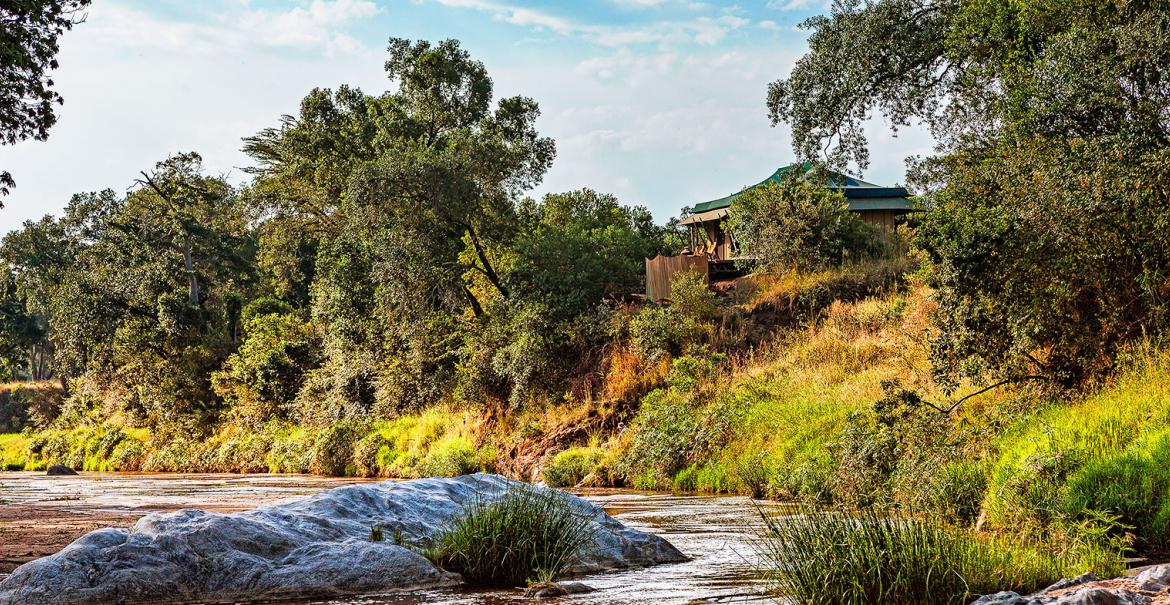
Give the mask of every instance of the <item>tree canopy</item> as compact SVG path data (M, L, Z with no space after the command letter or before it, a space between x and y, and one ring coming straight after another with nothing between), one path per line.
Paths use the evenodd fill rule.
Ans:
M1036 373L1073 383L1108 365L1119 345L1164 328L1170 247L1164 239L1168 190L1163 186L1170 129L1170 15L1158 3L1045 0L1017 3L976 0L840 0L829 15L808 20L810 49L787 78L771 84L767 105L773 121L790 123L797 152L839 167L852 163L864 168L870 158L862 124L877 110L895 127L924 122L937 140L936 154L915 162L911 176L923 188L929 208L917 241L928 258L929 281L938 289L942 334L936 343L936 367L944 376L973 375L987 368L1016 378Z
M55 106L63 102L49 73L58 67L56 56L59 50L59 37L83 19L83 11L92 0L9 0L0 5L0 120L0 144L12 145L25 139L46 140L49 130L56 122ZM0 170L0 195L7 194L15 183L10 173Z

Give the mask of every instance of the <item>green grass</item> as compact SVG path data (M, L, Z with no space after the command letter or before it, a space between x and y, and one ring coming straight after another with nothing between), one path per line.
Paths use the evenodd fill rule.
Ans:
M35 468L28 469L30 461L27 452L29 437L19 433L0 434L0 470L38 470Z
M1093 571L1107 578L1120 574L1124 569L1121 557L1098 550L1079 556L1056 554L1038 546L1002 536L988 536L925 519L898 516L871 508L856 512L822 512L809 508L797 514L763 517L765 524L758 546L774 591L803 605L948 605L965 603L982 594L1011 590L1027 595L1059 579Z
M574 564L593 540L592 526L588 518L575 511L562 493L526 486L512 487L494 497L476 499L467 505L462 513L444 531L429 554L434 562L442 568L459 573L466 582L481 585L514 587L549 581L558 577L570 566Z
M576 485L599 468L605 456L604 450L600 447L572 447L556 454L543 471L543 477L546 484L551 487L567 487Z
M1092 517L1096 511L1119 516L1119 526L1131 526L1142 550L1166 551L1170 546L1170 354L1159 353L1135 362L1135 366L1111 383L1072 405L1054 405L1020 422L1001 438L984 505L987 522L992 526L1029 529L1037 533Z

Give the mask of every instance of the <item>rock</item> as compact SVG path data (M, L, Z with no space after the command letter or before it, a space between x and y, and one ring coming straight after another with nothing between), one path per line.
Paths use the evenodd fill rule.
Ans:
M971 605L1021 605L1027 602L1027 599L1015 592L1009 591L1005 591L988 595L983 595L971 603Z
M220 601L304 597L325 597L456 583L458 577L444 572L413 551L393 543L369 541L372 526L378 525L389 535L401 535L407 544L424 542L434 537L468 502L496 497L516 482L494 475L478 474L454 478L359 484L332 489L304 499L239 513L221 514L192 509L148 515L128 529L104 529L89 533L54 555L26 563L0 583L0 605L75 605L155 601ZM566 493L569 503L594 523L595 544L570 572L586 572L687 560L665 539L625 527L594 505Z
M1164 590L1170 585L1170 565L1157 565L1146 569L1139 573L1135 580L1138 589L1156 592Z
M563 582L559 584L566 594L586 594L595 592L595 589L581 582Z
M49 466L45 475L52 476L75 476L79 474L76 471L67 466L59 464Z
M553 598L570 595L579 594L588 594L596 590L580 582L550 582L531 587L526 591L526 595L535 598Z
M1102 587L1086 587L1075 592L1063 595L1055 601L1053 605L1141 605L1150 601L1148 597L1135 594L1125 590L1113 590Z
M1069 588L1091 582L1095 582L1101 579L1090 572L1071 578L1065 578L1058 581L1041 591L1041 594Z

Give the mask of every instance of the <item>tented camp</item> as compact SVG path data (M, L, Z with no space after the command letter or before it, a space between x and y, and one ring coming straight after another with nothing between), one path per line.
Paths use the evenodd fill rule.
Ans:
M902 187L885 187L864 181L844 174L829 172L827 188L843 191L849 210L868 222L893 229L896 216L913 211L908 191ZM691 214L679 222L689 228L691 240L690 250L697 255L704 255L713 261L732 260L737 257L738 248L733 235L723 227L729 210L741 193L736 193L725 197L697 204L692 209ZM806 178L813 170L812 164L789 164L778 169L766 179L746 189L752 189L772 183L780 183L789 177Z
M724 197L696 204L679 224L688 227L690 244L680 257L660 257L646 260L647 274L647 296L652 300L663 300L668 296L671 277L683 267L687 270L697 270L708 275L733 272L736 260L741 258L734 234L726 228L726 216L742 191ZM783 165L760 183L748 187L745 191L773 183L780 183L790 178L808 179L814 175L827 180L826 187L843 192L850 211L858 214L863 220L893 230L897 217L913 211L914 205L904 187L886 187L865 181L840 173L817 171L810 163Z

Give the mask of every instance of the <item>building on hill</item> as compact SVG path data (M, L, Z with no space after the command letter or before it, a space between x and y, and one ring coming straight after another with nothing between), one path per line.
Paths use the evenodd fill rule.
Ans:
M842 191L848 204L848 209L869 223L893 229L896 217L913 211L914 205L909 198L909 193L904 187L884 187L836 172L829 172L827 188ZM692 209L691 214L680 221L680 225L687 226L690 232L690 253L697 255L704 255L714 261L724 261L737 259L737 246L733 234L723 228L729 209L742 192L697 204ZM810 163L786 165L778 169L766 179L744 190L749 190L769 184L778 184L791 177L806 178L814 169Z
M648 299L657 301L667 298L673 274L683 271L695 271L706 274L710 280L720 276L734 276L737 272L736 260L741 260L734 234L725 228L729 209L742 192L772 183L777 184L791 178L809 179L815 170L813 164L803 163L780 167L766 179L738 193L694 205L691 212L678 223L688 228L690 239L688 247L678 256L647 259L646 289ZM827 178L826 188L842 191L850 211L856 213L865 221L889 229L894 229L897 217L915 211L908 190L902 187L885 187L840 173L830 171L817 176Z

